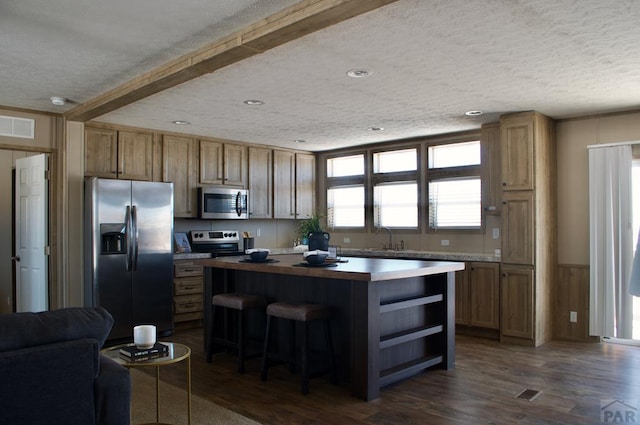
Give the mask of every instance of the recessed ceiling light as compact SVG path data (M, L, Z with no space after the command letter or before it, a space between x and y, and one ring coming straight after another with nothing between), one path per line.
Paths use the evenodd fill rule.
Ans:
M306 141L301 139L297 139L293 141L296 143L306 143Z
M479 116L483 114L483 112L481 111L476 110L466 111L465 114L467 116Z
M50 98L50 99L53 105L60 106L65 105L65 104L67 100L66 98L57 96L54 96Z
M189 121L181 120L175 120L171 122L176 125L190 125L191 123Z
M258 100L252 99L254 100L249 99L251 100L245 100L244 103L248 105L255 106L260 105L264 105L265 103L264 101Z
M354 69L347 71L346 75L353 78L364 78L372 75L373 73L374 72L362 69Z
M369 130L372 131L382 131L385 129L382 127L370 127Z

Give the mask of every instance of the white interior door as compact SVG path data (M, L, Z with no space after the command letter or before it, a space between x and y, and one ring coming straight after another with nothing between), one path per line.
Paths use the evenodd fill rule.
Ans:
M29 311L34 312L48 310L48 295L47 222L48 200L48 187L45 175L47 168L48 158L45 153L16 160L15 209L16 247L15 251L16 277L16 311L21 312Z

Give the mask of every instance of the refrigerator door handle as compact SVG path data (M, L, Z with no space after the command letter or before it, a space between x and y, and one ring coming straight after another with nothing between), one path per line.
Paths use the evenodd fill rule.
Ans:
M125 224L126 240L127 246L125 260L125 265L126 271L132 271L132 266L133 240L132 224L131 213L131 207L127 205L126 209Z
M131 209L132 232L133 238L132 236L133 241L132 245L133 249L132 256L132 271L136 271L137 267L138 257L138 243L139 245L138 237L137 214L137 209L135 205Z

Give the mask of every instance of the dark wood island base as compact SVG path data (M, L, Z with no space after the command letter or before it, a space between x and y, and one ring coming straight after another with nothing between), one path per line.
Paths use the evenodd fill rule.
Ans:
M265 295L269 302L281 301L293 303L319 303L335 308L334 336L341 381L349 383L352 395L365 400L378 399L381 387L414 375L434 366L450 369L454 367L455 355L455 272L464 269L464 263L453 262L387 259L348 258L348 262L329 267L309 267L302 264L302 255L276 255L268 263L245 263L245 257L226 257L196 260L205 267L204 309L205 315L205 338L210 335L211 317L210 299L217 293L240 292ZM277 338L284 340L286 336L283 328Z

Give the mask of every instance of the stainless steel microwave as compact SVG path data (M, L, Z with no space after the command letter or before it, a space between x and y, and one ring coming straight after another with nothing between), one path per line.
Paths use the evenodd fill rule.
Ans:
M202 219L249 219L248 209L249 211L248 201L248 190L242 189L214 186L208 187L198 187L198 216Z

